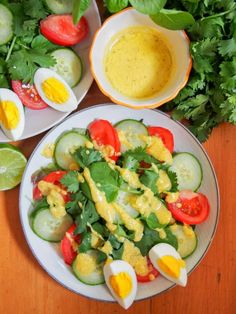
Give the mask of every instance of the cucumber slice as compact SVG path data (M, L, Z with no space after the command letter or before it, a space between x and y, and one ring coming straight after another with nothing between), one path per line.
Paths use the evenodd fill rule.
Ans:
M178 181L178 186L179 190L189 190L196 191L199 187L201 184L203 176L202 168L200 163L198 159L193 155L190 153L185 152L181 153L177 153L174 157L172 166L170 168L170 170L176 173Z
M6 43L10 41L13 36L13 16L10 10L5 6L1 4L0 5L0 45L6 44Z
M73 0L45 0L45 3L49 10L56 14L61 14L72 13L73 5Z
M182 258L186 258L193 254L197 246L197 238L196 234L192 228L191 226L184 226L179 224L175 224L168 227L171 232L174 236L176 236L178 243L178 250L177 250ZM183 228L189 228L186 232Z
M61 48L63 49L58 49L52 52L51 56L55 57L56 63L53 67L50 68L53 70L58 74L67 82L70 87L72 87L76 86L79 82L82 76L82 63L80 58L73 50L65 48Z
M125 119L115 124L115 127L118 132L120 141L121 143L121 152L124 152L130 149L133 149L137 147L145 147L146 145L145 141L144 141L139 137L143 135L147 136L148 132L146 126L141 122L136 120L130 119ZM123 131L119 133L119 131Z
M72 268L74 273L79 280L84 283L90 285L97 285L102 284L105 282L103 273L103 269L102 264L97 265L96 270L91 273L87 275L81 273L78 266L78 254L72 265ZM90 250L85 253L86 254L90 255L93 259L97 260L97 258L98 252L94 250Z
M41 238L44 240L51 242L57 242L61 241L64 236L66 232L72 224L73 220L71 216L67 214L61 218L56 218L53 216L48 208L41 208L33 215L32 228L35 233Z
M120 205L132 218L136 218L139 214L139 212L133 208L129 202L129 197L133 194L126 192L120 190L118 194L116 199L116 203Z
M68 170L70 166L70 164L74 162L74 160L71 155L75 149L81 146L84 146L85 142L89 140L85 137L87 136L82 135L75 131L70 131L63 133L58 139L55 144L54 157L55 161L59 167L63 169Z

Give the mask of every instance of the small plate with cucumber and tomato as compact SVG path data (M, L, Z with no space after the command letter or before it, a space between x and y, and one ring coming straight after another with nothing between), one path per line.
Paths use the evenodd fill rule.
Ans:
M121 300L115 295L111 295L108 288L104 283L108 275L108 268L117 263L129 262L135 271L135 275L132 279L132 287L138 288L131 298L119 303L126 308L135 300L145 299L168 290L177 282L165 276L156 266L157 256L153 259L151 251L156 249L156 245L164 244L168 256L172 254L169 249L178 253L184 266L186 277L182 285L186 285L186 278L202 260L211 244L217 225L219 213L219 194L217 180L211 162L200 142L181 124L172 120L165 114L157 110L146 109L138 111L112 104L102 104L75 113L48 133L37 146L30 158L23 177L20 193L20 214L22 226L28 243L34 255L43 268L62 285L75 292L94 299L106 301ZM84 274L82 261L86 257L94 267L90 274ZM136 266L137 259L150 271L144 274ZM57 204L52 201L53 193L58 193ZM115 208L115 216L106 214L112 213ZM128 259L134 254L134 258Z
M88 55L93 36L101 24L98 9L95 1L92 1L89 8L82 17L74 0L57 0L21 1L9 0L0 2L0 17L1 21L0 30L0 98L2 105L0 115L0 142L7 142L15 140L28 138L47 130L64 119L71 111L75 110L91 86L93 79L90 71ZM44 87L40 88L44 82ZM58 90L62 91L56 94Z

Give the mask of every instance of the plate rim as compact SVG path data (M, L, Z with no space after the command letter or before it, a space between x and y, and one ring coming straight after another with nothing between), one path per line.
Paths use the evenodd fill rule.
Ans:
M216 218L213 231L210 238L209 242L204 252L201 257L192 269L188 273L189 276L199 265L206 255L213 241L218 225L219 221L220 209L220 193L219 186L215 170L211 161L205 149L200 142L188 128L178 121L172 119L167 113L163 112L158 109L153 109L149 108L144 110L159 112L158 113L168 118L181 127L192 137L202 151L206 158L210 166L214 179L216 191L216 198L217 202L216 211ZM86 295L71 288L64 284L61 280L57 279L54 275L50 273L37 257L28 239L27 234L24 227L23 216L23 210L21 209L22 183L20 186L18 203L19 201L19 210L20 220L24 236L32 254L38 263L46 273L64 288L74 293L92 300L99 301L99 302L116 303L116 301L114 300L97 299L93 297ZM60 125L56 125L48 131L38 143L31 154L27 162L27 165L24 171L21 182L23 182L28 168L31 160L35 154L38 148L48 135L54 131ZM63 123L73 117L83 112L96 108L100 107L111 106L111 105L115 107L120 105L112 103L107 102L90 106L86 108L80 110L67 117L63 121ZM137 302L145 300L150 299L157 296L167 292L176 286L175 283L166 289L160 292L156 293L151 296L144 297L133 301ZM132 110L132 109L121 106L120 107Z

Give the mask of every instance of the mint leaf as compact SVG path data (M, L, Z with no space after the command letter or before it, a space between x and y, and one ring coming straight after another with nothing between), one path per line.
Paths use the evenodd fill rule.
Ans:
M77 171L70 171L64 175L61 179L60 182L66 187L69 192L75 193L79 190L78 173Z
M106 162L97 162L95 163L94 163L89 167L92 179L93 179L97 186L100 190L105 192L106 198L109 203L115 200L117 196L121 182L118 171L112 170Z
M90 6L91 0L73 0L73 9L72 11L73 21L76 26L77 24L88 8Z
M192 15L191 14L187 12L174 10L175 9L169 10L163 9L158 13L154 15L150 14L151 19L157 24L168 29L173 30L179 30L184 29L193 24L194 23L194 19Z
M77 163L83 168L87 167L93 163L96 162L103 160L101 153L93 148L89 149L85 147L79 147L72 155L72 156Z
M104 0L104 3L110 13L115 13L127 7L129 2L128 0Z
M156 1L150 0L129 0L129 1L134 8L138 11L144 14L152 15L158 13L165 5L167 1L168 0L154 0Z

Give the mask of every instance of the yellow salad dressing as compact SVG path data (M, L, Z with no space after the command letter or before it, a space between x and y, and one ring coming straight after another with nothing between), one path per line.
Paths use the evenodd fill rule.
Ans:
M104 60L105 72L109 80L115 89L124 95L133 98L142 99L152 97L163 89L167 83L171 75L173 64L170 50L166 38L157 30L153 28L144 26L134 26L123 30L114 36L108 44Z

